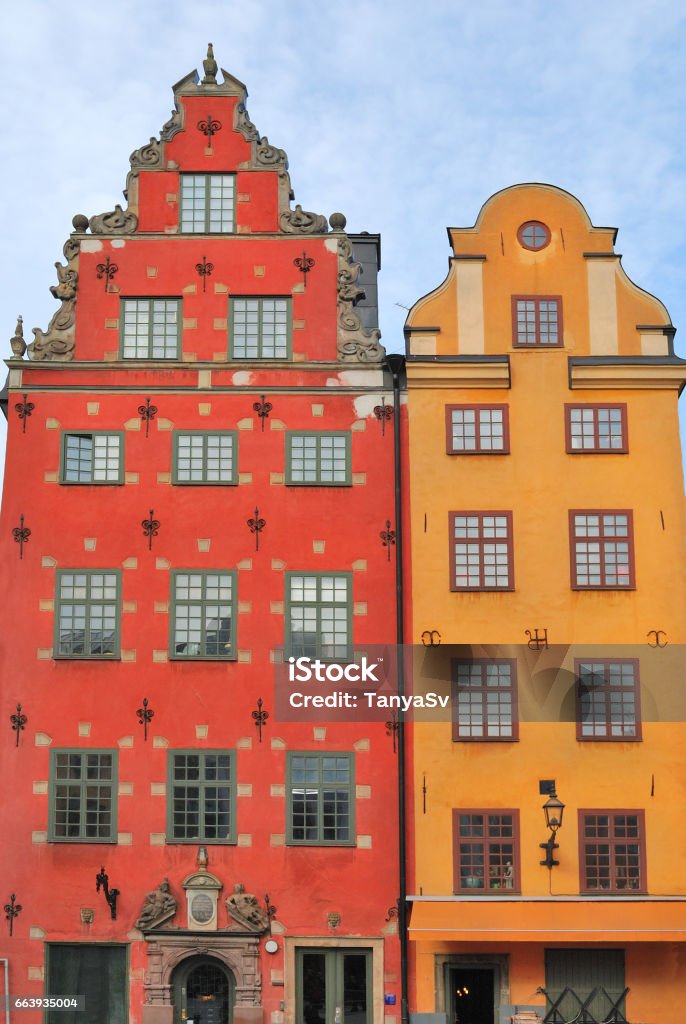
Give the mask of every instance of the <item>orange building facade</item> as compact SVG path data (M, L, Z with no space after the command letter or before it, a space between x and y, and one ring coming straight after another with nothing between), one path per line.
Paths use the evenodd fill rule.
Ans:
M442 686L453 702L445 721L419 721L413 729L413 821L410 930L415 1010L458 1024L582 1020L677 1024L686 993L686 891L683 830L677 824L686 793L684 710L679 681L683 677L685 525L677 399L686 379L686 362L674 356L672 323L662 303L630 282L614 249L615 230L595 227L576 198L551 186L521 184L488 199L474 227L448 229L452 253L445 282L413 305L406 322L411 523L412 629L415 692Z
M258 133L245 108L246 88L207 56L202 80L193 72L174 87L174 112L158 137L132 154L125 209L75 220L53 288L60 310L27 348L18 329L9 362L8 442L1 536L0 571L7 600L1 631L2 706L6 729L0 750L5 793L2 810L3 898L14 892L16 914L0 945L13 997L86 995L86 1007L48 1012L45 1019L66 1024L309 1024L393 1024L399 1011L397 755L384 723L279 721L274 705L274 669L289 655L348 660L358 644L394 643L395 567L379 535L394 514L393 391L377 324L378 235L346 235L343 215L328 218L293 206L286 154ZM44 1019L36 1008L21 1015L28 1022Z

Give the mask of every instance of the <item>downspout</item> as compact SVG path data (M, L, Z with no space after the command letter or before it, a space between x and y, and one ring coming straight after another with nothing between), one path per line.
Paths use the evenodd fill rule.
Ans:
M396 586L396 640L398 652L397 665L397 693L401 698L405 693L404 634L403 524L402 505L402 457L400 403L401 379L404 372L405 358L398 354L388 354L387 363L392 375L393 389L395 515L396 540L395 551ZM405 729L404 712L398 709L398 842L399 876L398 922L400 947L401 983L401 1024L407 1024L409 1019L408 998L407 874Z

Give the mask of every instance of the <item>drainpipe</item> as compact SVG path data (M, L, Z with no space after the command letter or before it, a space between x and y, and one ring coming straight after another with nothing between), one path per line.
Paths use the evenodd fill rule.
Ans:
M10 1024L10 1007L9 984L9 960L5 958L0 958L0 964L4 964L4 991L5 995L4 999L5 1007L5 1020L6 1024Z
M395 553L396 583L396 630L398 654L397 665L397 694L402 697L405 693L404 636L403 527L402 506L402 458L400 404L401 379L404 375L405 357L398 354L388 354L387 363L392 375L393 389L395 515L396 538ZM401 970L401 1024L407 1024L409 1019L408 1002L408 963L406 809L405 721L401 707L398 711L398 828L399 884L398 918Z

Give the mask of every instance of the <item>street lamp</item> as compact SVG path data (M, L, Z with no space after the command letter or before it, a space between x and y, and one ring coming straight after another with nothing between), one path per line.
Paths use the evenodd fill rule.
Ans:
M550 781L545 791L549 794L543 806L546 824L550 832L549 839L545 842L538 845L545 851L545 859L540 862L541 866L545 866L550 869L559 865L559 861L554 858L554 852L559 846L555 841L557 832L562 824L565 805L558 798L555 789L555 781Z

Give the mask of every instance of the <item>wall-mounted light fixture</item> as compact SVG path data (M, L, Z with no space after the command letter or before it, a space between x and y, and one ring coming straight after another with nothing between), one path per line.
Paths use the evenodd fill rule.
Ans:
M539 791L541 795L548 795L547 799L543 806L546 824L550 832L548 840L538 845L545 851L545 859L540 862L541 866L545 866L550 869L559 865L559 861L554 858L554 851L559 847L555 840L558 830L562 824L565 805L561 802L556 793L555 780L540 780L539 785Z

